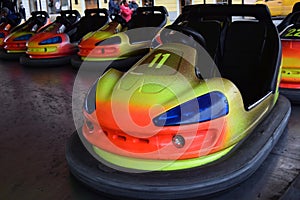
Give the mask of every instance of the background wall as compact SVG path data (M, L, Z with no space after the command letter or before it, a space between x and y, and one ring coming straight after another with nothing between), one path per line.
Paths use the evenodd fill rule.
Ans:
M60 1L62 5L62 10L69 9L70 7L70 1L72 2L72 9L76 9L77 10L83 15L86 8L96 8L97 6L97 0L57 0L53 0L54 5L56 1ZM48 13L55 12L55 8L51 8L47 5L49 5L50 0L23 0L22 2L26 12L26 16L28 20L32 11L39 10L47 11ZM154 1L154 5L159 6L165 6L167 9L169 13L170 19L171 21L175 19L181 13L181 9L183 5L181 4L181 0L152 0ZM108 1L110 0L99 0L99 7L108 9ZM193 4L200 4L204 3L204 0L191 0L190 2ZM206 0L206 3L213 3L222 2L222 0ZM254 4L256 0L244 0L245 4ZM235 4L241 4L243 0L233 0L234 5ZM136 0L139 5L139 6L143 6L143 0ZM51 14L51 19L54 20L57 15L58 14ZM20 1L22 0L18 0L18 6Z

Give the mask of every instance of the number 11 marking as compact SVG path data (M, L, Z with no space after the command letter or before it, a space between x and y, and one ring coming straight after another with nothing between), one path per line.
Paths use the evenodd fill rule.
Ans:
M158 62L155 68L157 69L161 68L170 56L172 54L166 53L167 54L158 53L160 54L156 54L154 58L151 62L148 67L151 67L149 68L153 67L154 63L155 65L156 63L161 57L162 55L162 58L159 63Z

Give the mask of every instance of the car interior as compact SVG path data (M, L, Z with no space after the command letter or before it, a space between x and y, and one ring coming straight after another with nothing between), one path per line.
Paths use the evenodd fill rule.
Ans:
M148 33L142 34L144 33L138 34L134 34L134 38L133 35L131 38L129 35L129 40L131 44L136 42L145 41L151 40L155 35L159 29L165 26L167 22L168 17L168 13L165 8L166 7L159 6L156 6L152 7L139 7L136 11L136 13L132 16L131 20L127 23L128 30L139 28L148 27L153 27L158 28L156 32L156 28L152 33L150 33L148 28L144 30ZM141 28L139 31L143 31Z
M39 31L42 32L51 32L51 31L55 25L56 27L58 23L59 25L60 23L60 27L57 27L60 29L56 30L61 33L63 32L69 27L73 24L80 20L80 13L76 10L65 10L60 12L60 16L57 16L55 21L52 23L46 26ZM63 25L63 30L62 28Z
M277 27L280 34L287 26L288 26L292 24L300 24L300 2L299 2L295 4L293 8L292 13L288 14Z
M86 34L92 31L96 31L97 30L109 22L109 15L107 9L89 9L85 10L85 16L83 17L77 22L72 25L66 29L65 34L66 32L69 36L72 43L79 42L82 37Z
M48 13L44 11L35 11L31 13L32 16L24 23L20 25L15 27L12 31L12 32L23 29L27 29L32 31L35 32L39 30L40 28L46 24L49 17Z
M280 41L277 34L277 30L270 17L268 11L265 7L229 6L215 8L215 5L199 5L195 6L189 6L185 7L181 16L173 23L183 27L179 31L193 37L198 42L204 39L205 41L200 43L205 44L205 48L215 63L220 73L221 77L228 79L234 83L241 92L244 104L246 110L249 110L271 93L274 93L276 89L277 78L281 60L281 50ZM202 67L207 67L202 65L203 61L200 57L196 64L196 72L206 71ZM235 17L243 15L256 18L254 19L241 17L240 19ZM186 29L192 29L199 34L196 34L191 31L187 32ZM199 76L197 72L199 79L204 77ZM217 19L212 19L214 15ZM194 20L197 15L197 21ZM168 28L172 28L173 24Z

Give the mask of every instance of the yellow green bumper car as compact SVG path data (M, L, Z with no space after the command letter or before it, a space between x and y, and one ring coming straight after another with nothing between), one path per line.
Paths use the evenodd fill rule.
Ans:
M236 185L250 176L262 163L278 140L287 124L290 113L290 104L287 99L279 95L278 91L281 62L281 45L277 30L271 19L268 9L263 5L192 5L184 8L183 12L173 24L161 30L155 40L160 42L148 54L124 72L112 67L97 79L87 94L83 105L84 124L73 135L67 144L66 157L71 173L79 180L93 189L119 198L156 199L188 199L207 195L225 190ZM231 21L233 16L252 16L255 20L247 19Z

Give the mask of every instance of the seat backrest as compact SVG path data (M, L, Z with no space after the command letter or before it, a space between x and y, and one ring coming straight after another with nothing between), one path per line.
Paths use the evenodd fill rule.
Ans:
M150 29L139 29L140 34L133 34L135 35L129 37L129 42L132 43L152 40L155 36L159 29L166 25L167 20L167 16L165 15L153 13L148 13L150 14L140 14L134 15L130 21L128 23L128 30L131 30L137 28L154 27L156 28Z
M166 25L167 20L167 16L165 15L153 13L147 13L145 14L139 14L133 15L131 20L128 23L128 29L131 29L145 27L160 27L160 28Z
M291 19L290 20L290 24L300 24L300 11L292 13Z
M213 59L217 58L216 57L217 50L219 46L220 39L222 30L222 27L221 22L214 20L206 20L208 21L203 21L195 23L192 22L194 21L189 22L187 25L199 33L203 36L206 42L206 49L212 58Z
M174 23L186 22L193 21L193 23L209 20L216 19L222 23L222 28L219 45L217 49L217 59L220 63L216 63L222 77L229 79L237 86L241 93L244 103L245 109L248 110L254 107L256 103L272 93L274 94L278 88L278 80L281 62L281 45L277 30L271 18L268 8L264 5L193 5L185 6L181 15L176 19ZM247 16L241 21L235 21L241 16ZM196 69L196 73L201 72L201 66ZM219 73L211 73L212 75L219 76ZM209 53L212 54L212 48ZM253 18L256 20L251 20Z
M197 22L193 21L187 23L187 25L202 35L205 41L205 46L203 46L205 50L210 55L211 59L206 58L204 53L200 53L197 57L195 68L196 73L197 77L202 78L207 78L215 76L215 65L218 66L220 62L219 60L221 48L222 48L221 42L221 38L223 38L223 36L225 29L224 23L216 20L205 20Z
M167 16L166 15L158 14L154 14L156 13L152 14L151 19L150 21L149 19L147 26L152 27L162 27L166 25L167 20Z
M72 42L76 42L80 40L84 35L92 31L96 31L107 23L108 23L109 19L108 14L103 16L101 15L96 14L94 15L88 15L81 18L78 22L74 24L65 31L69 36L71 41Z
M64 10L60 12L60 18L58 18L59 16L56 18L56 21L63 24L67 27L71 26L73 24L78 21L79 21L80 17L81 17L80 13L76 10Z
M149 29L140 29L140 34L129 34L129 42L132 43L152 40L155 36L159 29L165 26L167 22L168 13L165 8L166 7L160 6L155 6L153 7L141 7L137 8L136 13L132 16L131 20L127 23L128 30L139 28L148 27L156 27L151 30ZM135 31L131 32L134 33Z
M283 30L287 29L285 28L292 24L300 24L300 11L298 11L296 12L291 13L279 24L278 24L277 28L280 34Z
M300 11L300 2L296 2L293 7L292 12L292 13Z
M222 77L226 78L230 80L237 86L241 93L243 97L244 104L246 109L257 101L265 95L268 91L257 91L258 89L265 90L266 88L261 85L265 83L264 76L266 74L266 70L263 70L268 66L263 66L263 58L264 52L266 48L266 41L267 33L264 24L254 21L235 21L229 26L225 37L222 61L222 64L219 69L221 73Z
M71 24L72 24L79 20L80 17L72 15L68 15L67 18L67 19L70 23Z
M300 22L300 2L298 2L294 4L292 12L287 15L281 22L282 23L278 24L277 28L280 34L287 26L288 26L292 24L299 24Z
M166 7L160 6L155 6L153 7L139 7L136 12L128 23L128 29L131 29L145 27L157 27L161 28L165 26L167 22L168 13L165 8Z

